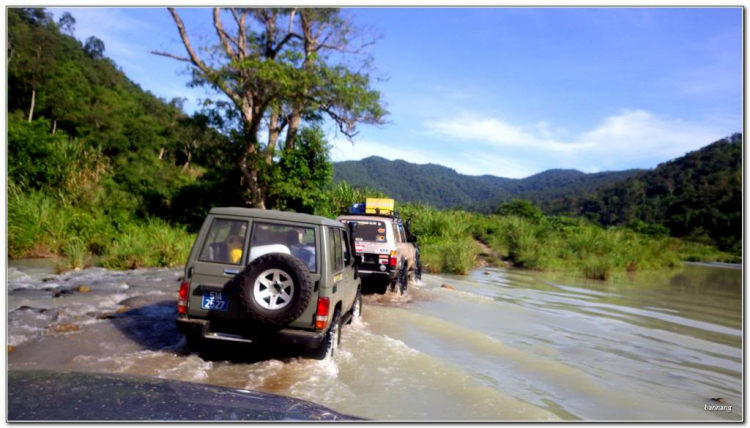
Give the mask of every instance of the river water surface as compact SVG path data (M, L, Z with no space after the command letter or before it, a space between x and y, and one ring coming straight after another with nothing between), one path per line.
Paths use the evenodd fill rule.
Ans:
M200 356L188 353L174 323L179 269L148 269L120 272L96 268L56 275L48 261L25 260L9 262L8 293L9 370L43 368L120 373L190 381L263 391L309 400L351 415L386 420L742 420L742 278L741 269L693 265L669 272L643 273L606 282L585 280L577 277L509 269L481 269L464 276L425 276L422 284L410 286L408 297L366 296L363 319L343 330L342 348L333 361L313 361L291 356L259 356L250 349L231 347ZM726 410L706 411L707 406L724 406ZM74 291L83 284L89 292Z

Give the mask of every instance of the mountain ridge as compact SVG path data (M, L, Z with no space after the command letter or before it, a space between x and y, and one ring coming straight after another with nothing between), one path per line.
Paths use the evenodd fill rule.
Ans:
M418 164L399 159L389 160L379 156L370 156L361 160L334 162L334 182L345 181L356 187L370 187L384 192L403 202L418 202L427 203L438 208L466 208L488 213L497 205L514 198L529 199L536 202L556 197L570 196L578 192L592 190L596 187L639 174L647 170L636 169L588 173L573 169L550 169L522 178L508 178L489 174L477 175L462 174L452 168L434 163Z

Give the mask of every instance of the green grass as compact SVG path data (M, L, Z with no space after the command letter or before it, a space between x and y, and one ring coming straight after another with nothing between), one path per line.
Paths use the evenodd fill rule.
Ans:
M577 272L588 278L605 280L618 273L676 268L684 261L719 261L738 262L736 257L704 245L666 236L654 236L640 233L624 227L605 228L581 218L551 217L532 219L510 216L493 216L475 216L474 236L486 243L517 266L537 270Z
M55 257L58 271L84 268L92 256L98 256L104 267L115 269L132 269L144 267L170 267L183 265L189 254L195 236L182 229L159 219L139 220L127 211L119 210L101 201L93 201L89 204L74 204L63 198L51 196L39 191L23 192L13 186L9 188L8 225L8 239L9 257L14 258L37 257Z

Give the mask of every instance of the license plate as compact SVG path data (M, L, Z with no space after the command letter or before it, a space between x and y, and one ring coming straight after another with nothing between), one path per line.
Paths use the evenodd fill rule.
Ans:
M228 299L226 294L221 292L208 291L204 291L203 294L201 308L207 310L228 311Z

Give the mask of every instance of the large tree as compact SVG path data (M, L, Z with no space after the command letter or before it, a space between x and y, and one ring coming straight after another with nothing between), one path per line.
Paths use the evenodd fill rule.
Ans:
M239 149L234 160L241 173L241 186L247 192L246 203L259 208L266 208L269 172L279 164L285 153L293 150L297 134L304 121L318 121L327 118L334 122L339 132L351 140L357 133L357 124L383 124L386 113L380 93L371 88L369 70L370 58L364 50L372 42L364 38L350 20L338 8L250 9L245 8L213 9L213 25L217 36L214 46L197 47L192 44L188 31L176 10L169 8L187 55L154 51L153 53L189 63L195 85L206 85L227 97L230 102L219 100L217 108L228 105L230 116L238 118L234 131Z

